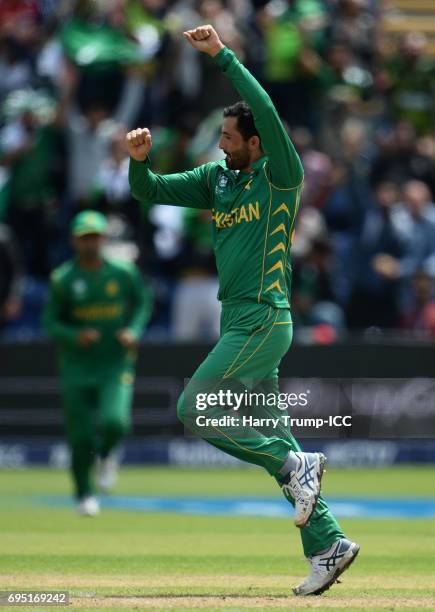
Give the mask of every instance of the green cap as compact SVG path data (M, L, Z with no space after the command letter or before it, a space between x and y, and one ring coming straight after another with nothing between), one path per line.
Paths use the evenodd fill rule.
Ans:
M88 234L104 234L107 227L107 218L102 214L93 210L86 210L77 214L72 221L71 231L74 236L80 236Z

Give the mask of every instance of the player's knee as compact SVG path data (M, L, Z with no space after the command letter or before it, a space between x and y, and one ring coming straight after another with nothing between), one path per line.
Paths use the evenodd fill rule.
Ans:
M113 438L120 438L124 436L128 433L128 424L121 419L111 418L113 419L108 420L104 422L102 427L103 431L103 435L112 437Z

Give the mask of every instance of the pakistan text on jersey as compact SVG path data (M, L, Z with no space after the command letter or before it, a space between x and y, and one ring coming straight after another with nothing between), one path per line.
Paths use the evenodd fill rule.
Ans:
M232 209L228 214L223 211L216 211L215 207L212 210L212 220L215 222L216 228L221 229L232 227L234 224L238 224L242 222L246 222L249 223L255 220L260 220L260 206L258 200L255 205L251 203Z
M122 304L92 304L90 305L81 305L74 308L72 313L74 318L82 320L111 319L118 317L122 311Z

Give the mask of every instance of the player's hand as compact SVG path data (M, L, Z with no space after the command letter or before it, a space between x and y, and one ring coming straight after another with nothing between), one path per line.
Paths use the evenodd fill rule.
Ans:
M137 340L134 334L128 329L119 329L116 335L118 340L122 346L126 349L134 349L137 345Z
M210 25L203 25L191 30L183 32L183 35L194 48L213 57L222 49L225 47L214 28Z
M90 346L96 343L100 340L101 334L97 330L90 328L84 329L79 331L78 338L78 342L79 346L85 348Z
M126 138L126 143L129 155L134 159L138 161L145 161L152 146L152 139L150 131L148 128L138 128L127 133Z

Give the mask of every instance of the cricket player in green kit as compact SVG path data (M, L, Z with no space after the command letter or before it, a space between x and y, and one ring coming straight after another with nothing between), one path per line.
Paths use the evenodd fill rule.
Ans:
M92 474L97 458L99 462L99 487L106 491L113 486L117 471L116 448L129 430L137 341L149 317L151 300L138 269L134 264L106 259L101 253L107 224L106 218L99 212L87 210L80 213L73 219L72 236L76 257L60 266L52 274L49 296L44 313L45 329L59 347L65 425L67 438L71 451L71 466L79 514L93 516L99 512L99 505L94 493Z
M144 204L162 203L207 209L212 211L214 248L220 283L219 298L222 302L221 338L191 379L178 403L178 415L186 425L212 444L235 457L264 467L277 481L287 498L295 507L294 523L300 528L304 552L311 566L310 575L292 591L297 595L321 594L332 585L358 554L359 546L347 539L319 493L325 460L321 453L303 453L287 427L282 426L270 433L254 426L222 428L213 424L206 429L192 427L195 393L215 389L218 381L272 381L278 390L278 365L291 344L292 328L290 309L290 288L291 280L290 249L303 181L303 170L298 156L269 96L230 50L223 45L212 26L206 25L184 33L184 37L194 48L211 56L230 80L243 100L225 109L219 146L226 155L225 160L206 164L187 172L160 176L151 171L148 155L152 145L151 132L146 128L133 130L126 135L130 158L130 183L133 195ZM266 417L280 417L278 408L264 405L261 409ZM213 417L229 407L222 405L206 411Z

